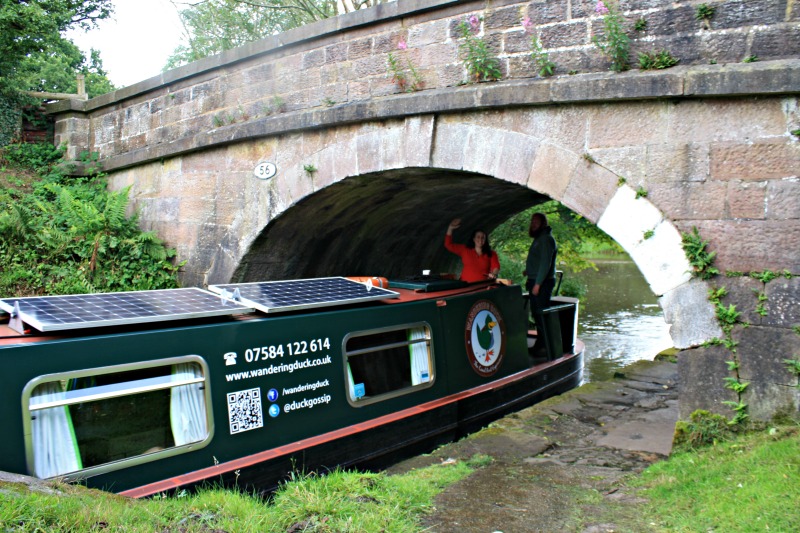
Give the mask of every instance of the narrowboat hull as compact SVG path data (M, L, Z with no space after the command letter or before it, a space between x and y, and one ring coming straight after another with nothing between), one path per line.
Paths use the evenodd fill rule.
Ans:
M0 460L0 471L77 480L91 487L141 497L210 482L267 492L292 473L344 466L381 467L407 454L419 453L462 436L499 417L581 384L584 346L577 340L568 351L531 366L524 298L519 287L487 284L421 295L413 290L399 289L400 299L351 305L329 310L306 310L265 317L218 318L123 327L46 336L25 336L0 340L0 359L6 366L0 393L7 433ZM52 411L60 413L72 435L74 452L41 443L51 429L41 421ZM57 466L53 476L42 464L72 453L73 466ZM197 436L178 437L179 430L199 423ZM188 403L175 404L182 390L194 390ZM60 389L47 403L42 388Z

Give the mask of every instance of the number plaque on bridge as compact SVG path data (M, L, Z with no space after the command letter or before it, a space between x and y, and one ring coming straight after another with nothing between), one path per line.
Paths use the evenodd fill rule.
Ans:
M254 170L254 174L258 179L266 180L272 178L277 172L277 168L275 164L270 162L261 162L256 165Z

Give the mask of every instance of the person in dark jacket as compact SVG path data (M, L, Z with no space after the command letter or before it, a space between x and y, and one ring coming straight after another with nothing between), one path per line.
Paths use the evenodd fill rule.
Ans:
M535 321L537 314L550 305L550 299L556 282L555 273L557 246L545 214L537 212L532 215L528 234L534 239L527 254L525 276L527 276L526 288L530 295L531 311Z

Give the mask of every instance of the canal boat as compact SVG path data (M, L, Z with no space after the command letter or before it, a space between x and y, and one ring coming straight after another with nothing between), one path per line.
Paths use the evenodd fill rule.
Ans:
M0 470L46 479L57 478L138 498L209 483L267 492L292 473L324 470L338 466L376 468L458 438L506 414L577 386L582 378L583 344L577 339L578 301L557 297L543 318L541 332L530 331L526 298L519 286L492 282L470 284L436 276L399 280L336 277L118 293L0 299L0 361L3 365L0 401L4 430Z

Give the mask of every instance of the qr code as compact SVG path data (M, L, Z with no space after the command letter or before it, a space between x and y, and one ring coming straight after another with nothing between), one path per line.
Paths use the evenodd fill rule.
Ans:
M234 434L262 427L264 423L261 399L260 388L253 389L228 393L227 398L230 429L230 433Z

